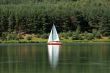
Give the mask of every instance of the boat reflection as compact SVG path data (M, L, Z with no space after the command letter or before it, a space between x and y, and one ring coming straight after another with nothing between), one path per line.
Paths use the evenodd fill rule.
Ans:
M59 51L60 45L48 45L48 52L49 60L51 67L56 68L56 67L58 63Z

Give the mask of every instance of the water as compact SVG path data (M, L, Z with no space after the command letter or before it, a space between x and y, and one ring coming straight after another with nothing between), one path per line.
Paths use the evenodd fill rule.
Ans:
M51 46L50 48L45 44L0 44L0 73L110 73L110 43L66 43L61 46Z

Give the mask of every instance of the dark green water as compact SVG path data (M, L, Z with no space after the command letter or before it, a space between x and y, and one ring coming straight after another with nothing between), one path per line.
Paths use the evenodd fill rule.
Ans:
M57 67L52 67L52 65L50 64L48 52L48 48L46 44L0 44L0 73L110 73L110 44L108 43L91 43L93 44L87 43L66 43L68 44L63 44L59 49L58 60L56 66Z

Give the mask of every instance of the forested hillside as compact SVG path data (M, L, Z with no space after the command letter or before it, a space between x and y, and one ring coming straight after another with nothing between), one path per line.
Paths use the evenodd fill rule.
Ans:
M58 30L58 32L66 32L70 31L72 32L77 30L75 29L79 29L80 33L89 32L93 32L93 30L98 31L104 36L106 36L110 35L110 0L0 0L0 35L1 35L5 32L11 33L12 32L21 33L19 32L32 33L46 33L50 32L50 28L51 28L53 23L55 24Z

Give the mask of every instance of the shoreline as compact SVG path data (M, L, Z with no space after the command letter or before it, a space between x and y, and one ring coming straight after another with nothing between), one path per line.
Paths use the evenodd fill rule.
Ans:
M3 43L47 43L47 39L40 39L42 38L35 40L3 40L5 41L0 40L0 44ZM63 43L72 43L76 42L83 43L89 43L102 42L110 42L110 39L106 39L105 41L105 39L101 39L89 40L72 40L68 39L64 39L60 41Z

